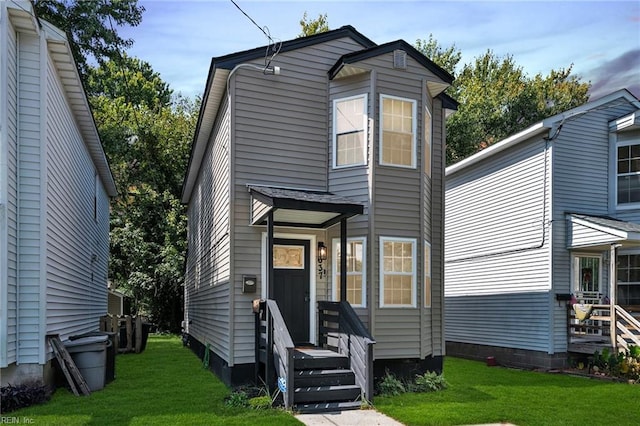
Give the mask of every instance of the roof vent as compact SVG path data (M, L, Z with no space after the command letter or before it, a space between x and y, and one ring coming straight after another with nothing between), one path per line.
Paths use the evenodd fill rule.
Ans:
M406 51L398 49L399 50L394 50L393 55L393 67L396 69L401 69L406 70L407 66Z

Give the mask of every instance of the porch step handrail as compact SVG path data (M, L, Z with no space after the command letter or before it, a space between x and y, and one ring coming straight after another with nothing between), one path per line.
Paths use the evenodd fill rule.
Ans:
M618 305L615 305L616 319L616 327L618 331L617 336L617 344L627 350L629 349L629 340L633 344L640 347L640 322L624 309Z
M609 338L611 347L621 350L628 350L630 345L640 346L640 322L627 311L619 305L615 305L605 304L591 304L592 312L587 319L590 321L582 322L575 322L577 319L571 306L569 306L569 337L586 338L598 336L592 333L602 332L601 336ZM594 320L597 323L589 323Z
M329 346L332 338L336 340L335 348L339 353L349 356L350 366L355 375L356 383L361 387L364 397L369 401L373 401L373 346L376 342L348 302L344 301L339 302L319 301L318 305L319 315L319 333L321 345Z
M272 359L278 382L277 385L283 395L284 404L286 409L291 409L294 401L294 354L295 346L276 301L271 299L260 301L260 309L256 314L262 317L265 322L266 346L266 361L265 376L268 385L271 369L270 364ZM260 337L256 337L256 356L259 356ZM260 333L258 320L256 326L256 336Z

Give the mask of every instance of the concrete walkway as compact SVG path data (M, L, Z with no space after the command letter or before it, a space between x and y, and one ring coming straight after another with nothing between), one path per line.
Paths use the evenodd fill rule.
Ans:
M299 414L295 416L299 421L308 426L403 426L403 424L373 409L364 409L362 410L349 410L341 412L317 414ZM509 423L494 423L496 424L478 425L476 426L516 426Z
M301 414L294 416L301 422L308 426L398 426L403 426L403 424L373 409L365 409L361 410L348 410L340 412L316 414Z

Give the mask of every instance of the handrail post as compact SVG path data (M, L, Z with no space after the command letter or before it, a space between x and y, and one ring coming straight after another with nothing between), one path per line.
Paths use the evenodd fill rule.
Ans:
M617 293L617 272L616 265L618 244L611 244L610 248L609 263L609 277L610 287L609 291L610 295L610 337L614 353L617 353L617 338L616 315Z

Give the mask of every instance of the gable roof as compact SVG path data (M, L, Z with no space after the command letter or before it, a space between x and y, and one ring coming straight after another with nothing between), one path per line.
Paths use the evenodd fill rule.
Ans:
M183 185L182 202L187 204L191 195L211 131L212 131L222 98L226 91L227 78L235 66L246 62L264 57L268 45L252 49L212 58L209 72L195 130L188 164ZM348 24L338 29L282 42L279 52L282 53L346 37L350 38L365 48L377 45Z
M640 101L630 92L626 89L622 89L593 101L584 104L564 112L547 118L530 126L522 131L508 137L471 156L464 159L446 168L445 175L448 176L468 167L532 137L547 131L557 130L557 126L569 119L592 111L616 100L621 99L626 101L640 109Z
M353 66L359 62L398 50L404 51L412 58L439 78L442 82L433 81L428 84L431 91L434 96L440 93L450 85L453 81L453 76L432 61L404 40L398 40L375 46L358 51L346 54L341 57L328 72L330 80L336 78L344 74L349 75L363 71Z
M7 5L8 11L11 19L17 29L37 34L43 34L47 44L48 53L51 58L65 94L70 109L78 127L83 142L86 146L98 174L109 196L112 197L117 195L117 191L107 158L102 146L92 112L87 99L86 93L80 79L67 37L63 31L46 21L38 18L31 3L32 2L15 0Z
M257 185L247 185L252 198L251 224L256 225L263 225L267 223L269 212L273 213L274 224L279 226L304 227L325 229L340 221L363 213L364 208L362 204L345 197L341 197L329 192L312 190L283 188Z

